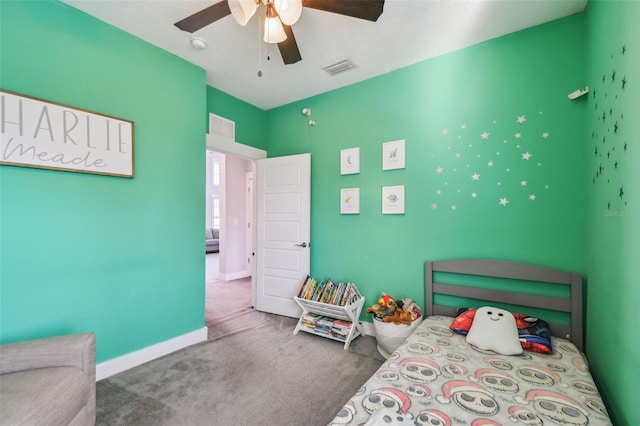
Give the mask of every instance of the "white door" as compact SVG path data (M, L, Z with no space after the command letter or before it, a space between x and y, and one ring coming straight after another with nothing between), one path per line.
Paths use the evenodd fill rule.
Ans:
M257 160L257 196L256 287L256 309L262 311L293 317L299 317L301 310L293 299L310 268L310 153L290 156Z

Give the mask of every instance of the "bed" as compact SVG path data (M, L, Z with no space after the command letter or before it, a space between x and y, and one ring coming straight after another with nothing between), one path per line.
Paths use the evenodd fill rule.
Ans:
M329 424L333 426L344 425L396 424L389 422L404 420L398 424L445 426L456 425L612 425L583 353L583 311L582 276L535 265L492 260L463 259L445 261L425 262L425 311L429 315L379 369L346 403ZM463 303L477 316L487 306L544 318L550 329L551 353L546 354L527 350L517 355L503 355L468 344L466 336L453 331L450 327L460 312Z

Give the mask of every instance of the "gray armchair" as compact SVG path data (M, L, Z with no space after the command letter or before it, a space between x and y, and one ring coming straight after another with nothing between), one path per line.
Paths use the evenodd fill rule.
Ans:
M91 332L80 334L62 336L4 345L0 346L0 424L5 425L95 425L96 401L96 390L95 334Z

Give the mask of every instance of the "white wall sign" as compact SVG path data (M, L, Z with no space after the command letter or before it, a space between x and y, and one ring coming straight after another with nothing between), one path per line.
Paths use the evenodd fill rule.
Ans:
M40 168L125 177L134 177L134 149L133 122L11 92L0 90L0 164L16 166Z

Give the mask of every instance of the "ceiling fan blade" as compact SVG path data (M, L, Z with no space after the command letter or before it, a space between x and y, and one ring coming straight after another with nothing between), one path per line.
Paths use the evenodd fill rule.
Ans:
M175 26L184 31L192 33L226 16L231 14L231 12L227 0L222 0L222 1L204 9L174 24Z
M375 22L383 12L384 0L303 0L303 6L315 9L344 15L356 18L363 19Z
M291 27L287 25L283 25L284 31L287 36L286 40L277 44L280 51L283 61L285 65L293 64L301 60L301 55Z

